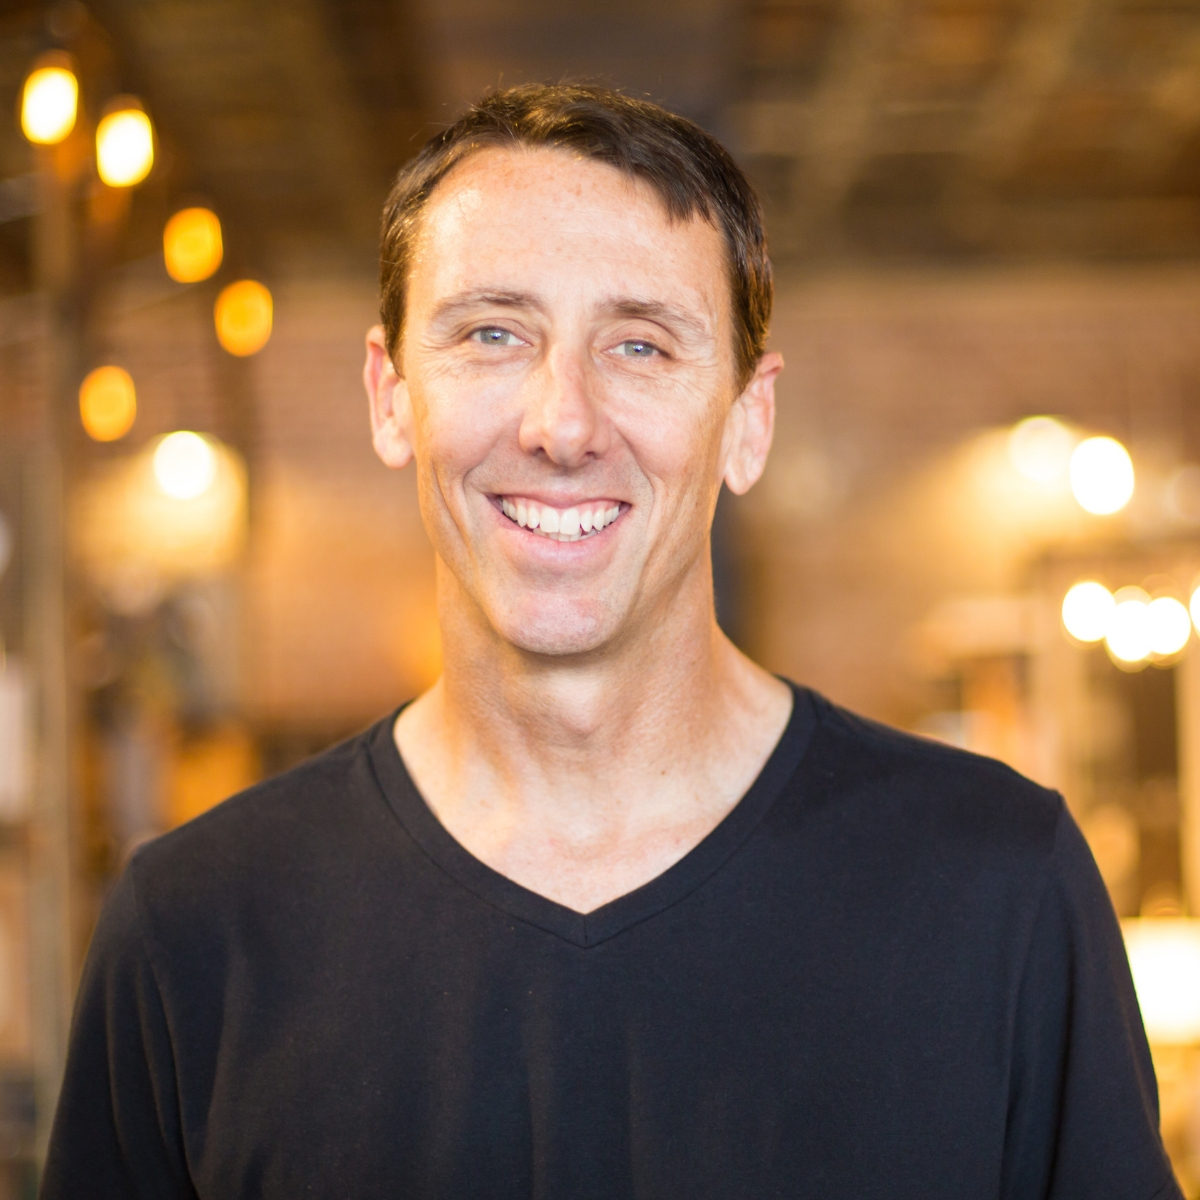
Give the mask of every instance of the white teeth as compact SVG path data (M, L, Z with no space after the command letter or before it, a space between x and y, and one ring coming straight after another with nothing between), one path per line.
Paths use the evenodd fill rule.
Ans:
M575 541L592 533L598 532L616 520L620 513L620 505L605 507L594 503L560 510L523 499L515 501L503 496L499 503L504 514L524 529L538 530L542 535L561 541Z

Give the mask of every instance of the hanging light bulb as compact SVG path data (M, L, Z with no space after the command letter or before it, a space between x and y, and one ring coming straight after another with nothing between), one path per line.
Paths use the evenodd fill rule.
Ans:
M1184 649L1190 637L1191 623L1188 610L1182 602L1173 596L1165 595L1153 599L1148 606L1147 615L1151 653L1158 658L1172 658Z
M1072 491L1077 501L1087 512L1098 515L1108 515L1118 512L1127 505L1133 494L1135 481L1132 461L1126 448L1116 439L1109 437L1093 437L1085 440L1077 446L1070 459L1070 478Z
M196 206L183 209L175 213L165 224L163 235L164 263L169 276L178 282L185 283L199 282L212 276L221 264L223 253L222 231L219 219L210 209Z
M220 292L215 305L214 318L218 340L226 351L236 356L249 356L261 349L270 337L273 319L273 301L270 291L262 284L253 280L241 280L229 285Z
M1105 637L1116 604L1112 593L1096 580L1078 582L1070 588L1063 599L1061 610L1063 624L1068 633L1078 641L1089 643L1100 641Z
M109 364L98 367L88 373L80 385L79 394L80 417L85 430L90 437L99 442L114 441L124 436L132 426L136 416L136 393L133 381L129 373L119 366Z
M217 472L217 458L211 442L200 434L191 431L181 430L167 434L160 439L153 453L153 474L158 485L165 494L178 500L188 500L202 495L212 484Z
M1105 636L1105 645L1110 656L1118 665L1131 667L1143 664L1153 652L1151 625L1149 616L1150 598L1144 590L1138 587L1126 587L1119 590L1114 597L1115 605Z
M103 182L113 187L129 187L141 182L149 173L154 163L154 144L153 129L150 119L138 101L132 97L125 96L112 101L97 127L96 138L97 170Z
M76 122L78 106L78 83L70 56L62 52L52 52L40 58L24 82L21 103L21 127L24 135L31 143L48 145L61 142L70 134Z

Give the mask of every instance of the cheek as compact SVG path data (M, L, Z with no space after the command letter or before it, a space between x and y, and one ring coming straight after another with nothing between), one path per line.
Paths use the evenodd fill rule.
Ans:
M668 411L638 431L637 437L638 457L643 469L649 476L665 481L680 481L700 485L709 480L719 484L721 473L720 464L725 423L723 416L712 411L698 421L694 409L688 411Z

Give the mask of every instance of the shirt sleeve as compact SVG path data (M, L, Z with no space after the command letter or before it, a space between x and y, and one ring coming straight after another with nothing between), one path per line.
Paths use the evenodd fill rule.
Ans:
M54 1120L40 1192L41 1200L118 1200L196 1200L186 1166L172 1045L162 1002L140 926L133 870L126 869L104 907L90 946L76 1000L63 1083Z
M1031 935L1017 1009L1002 1196L1007 1200L1077 1200L1183 1200L1162 1145L1154 1074L1117 918L1088 847L1064 806L1060 814L1050 871Z

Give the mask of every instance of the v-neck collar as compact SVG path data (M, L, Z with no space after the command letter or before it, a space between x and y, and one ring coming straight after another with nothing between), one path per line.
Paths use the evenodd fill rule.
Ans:
M516 883L475 857L447 832L419 793L394 743L393 729L397 711L370 730L366 747L382 794L406 832L432 862L482 902L584 949L597 945L670 908L697 889L725 863L763 819L805 754L816 722L814 696L793 683L793 709L783 733L754 782L730 812L690 852L647 883L587 913L580 913Z

